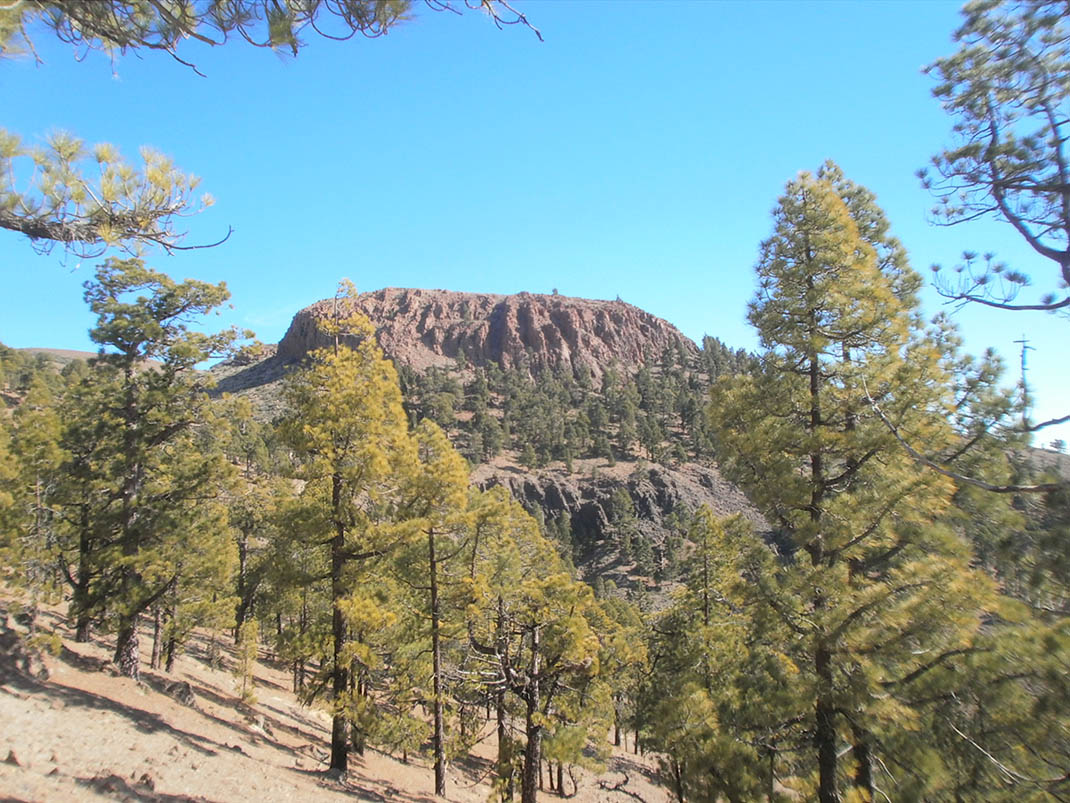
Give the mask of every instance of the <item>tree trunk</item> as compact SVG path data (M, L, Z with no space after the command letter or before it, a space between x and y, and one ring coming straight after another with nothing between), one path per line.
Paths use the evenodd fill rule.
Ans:
M348 740L348 717L344 710L344 701L348 691L348 670L342 654L346 643L346 626L342 612L339 606L341 591L337 589L342 585L339 578L332 583L337 588L332 620L333 650L332 683L335 709L332 720L332 728L330 769L347 772Z
M121 621L118 633L114 661L118 668L121 676L132 678L140 683L139 662L139 643L137 629L137 615L130 618L124 617Z
M142 584L142 579L128 563L120 568L119 605L126 606L127 612L121 615L114 659L122 676L134 678L140 683L137 623L141 609L135 598ZM136 462L129 466L121 487L120 533L121 550L124 558L130 559L136 556L140 551L139 520L139 493L142 483L142 465ZM129 455L136 455L136 426L138 419L136 403L132 391L132 367L126 367L125 378L127 391L124 407L124 442Z
M364 756L366 745L366 737L364 732L357 723L351 723L351 742L353 750L358 756Z
M209 666L214 669L219 669L222 663L221 656L221 648L219 642L218 633L213 628L210 632L207 657Z
M346 590L343 574L346 560L344 552L345 542L345 525L337 515L341 505L342 478L336 474L333 478L332 496L336 533L331 542L332 628L333 649L332 682L334 708L332 727L330 769L346 773L349 744L348 733L349 720L344 709L344 701L349 687L348 664L343 658L347 639L347 627L341 606Z
M818 694L815 711L816 717L814 739L818 757L819 780L818 797L820 803L839 803L840 799L837 789L836 778L837 757L836 744L835 712L829 697L832 687L831 660L828 648L823 644L818 644L815 655L815 668L818 680Z
M242 531L237 542L239 562L237 575L236 592L238 599L238 605L235 613L234 642L236 646L240 639L240 630L248 615L250 602L247 585L248 536Z
M76 622L75 641L78 643L88 643L91 638L91 626L89 617L87 613L81 612L77 616Z
M864 803L872 803L874 791L873 786L871 749L868 735L864 730L856 728L853 731L854 742L853 753L856 764L853 780L853 785L857 793L858 800Z
M175 631L172 623L166 642L165 655L165 671L169 674L173 672L175 659L177 652L177 639ZM177 603L173 603L173 606L169 608L165 611L165 625L173 622L177 614Z
M769 803L773 803L775 791L775 751L771 746L768 751L768 760L769 764L768 773L768 777L767 796Z
M500 688L495 692L496 708L498 755L498 774L499 780L502 784L502 801L512 801L514 796L512 748L509 738L506 718L505 693L504 688Z
M445 796L446 779L445 774L446 765L444 739L444 721L441 659L438 586L437 579L437 564L434 531L432 527L428 532L429 568L433 673L433 742L435 785L435 796Z
M674 788L678 803L685 803L685 796L683 778L684 774L683 769L683 764L672 757L670 760L673 774Z
M171 674L174 669L174 664L177 652L177 640L173 635L168 638L165 654L165 669L166 673Z
M297 693L304 687L306 670L304 656L299 656L294 658L294 692ZM299 620L299 634L303 637L307 630L308 611L307 608L307 588L302 589L302 605Z
M161 612L158 605L153 607L153 641L150 662L150 668L153 670L158 670L160 666L162 646Z
M540 704L539 627L535 626L532 630L531 641L532 654L531 667L526 690L526 714L525 727L526 737L521 796L522 803L537 803L537 792L541 782L541 747L542 725L538 723L538 717Z
M82 504L80 510L79 560L77 580L73 590L71 607L76 619L76 631L75 640L79 643L88 643L91 635L91 622L89 610L91 543L90 533L89 508L88 504Z
M506 688L502 685L495 690L498 748L498 774L502 787L502 801L513 801L515 792L514 783L513 746L508 734L507 712L505 702ZM505 615L503 598L499 594L496 624L496 646L502 659L505 660Z
M815 646L814 657L817 682L817 698L815 702L815 723L814 742L817 753L819 777L818 798L821 803L839 803L836 776L837 762L835 712L831 697L833 684L832 677L831 653L827 644L819 637ZM810 454L810 519L814 534L806 547L812 566L819 568L826 560L821 524L826 487L825 483L823 454L820 447L815 447ZM810 414L807 432L816 436L823 424L821 405L821 363L817 352L811 351L808 356ZM808 314L808 332L815 343L819 329L816 311L811 309ZM817 593L813 601L814 610L822 610L827 604L822 593ZM808 236L806 242L808 260L812 258ZM807 288L813 290L813 277L807 277Z
M559 796L563 797L565 796L564 787L564 775L563 771L564 767L563 762L558 762L557 767L557 789Z
M363 756L365 748L365 738L360 724L355 718L351 718L350 723L350 741L352 749L358 756ZM350 692L356 696L363 696L365 691L358 669L357 663L355 660L350 667L350 680L349 684Z

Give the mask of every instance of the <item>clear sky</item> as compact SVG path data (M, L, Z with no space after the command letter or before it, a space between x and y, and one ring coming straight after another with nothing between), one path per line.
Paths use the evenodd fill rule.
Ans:
M226 281L234 297L220 321L250 328L266 343L279 340L297 309L332 294L339 277L350 277L362 291L394 286L508 293L528 291L625 300L668 320L697 341L706 332L735 347L757 347L745 317L759 243L771 230L770 214L786 181L832 157L852 179L875 192L918 269L955 262L962 250L990 251L1033 276L1038 288L1054 288L1054 269L1026 249L1007 225L987 221L943 230L926 219L933 200L912 174L949 140L951 123L932 96L922 66L952 52L959 3L938 0L867 2L518 1L546 42L518 26L499 31L481 14L434 13L419 5L416 17L380 39L334 42L308 35L309 44L295 60L237 43L213 50L191 43L181 51L207 78L156 52L110 60L96 53L78 62L68 47L39 31L36 42L43 66L28 59L0 61L0 124L35 144L49 131L68 130L90 142L111 141L130 156L149 144L201 178L217 205L189 222L188 244L212 241L234 227L232 239L215 249L149 257L149 263L173 276ZM0 341L12 346L92 349L85 332L93 321L80 298L93 267L59 253L38 257L24 238L0 231ZM996 348L1017 378L1018 340L1027 335L1037 420L1070 411L1066 358L1070 321L1044 314L977 309L957 313L969 351ZM926 291L926 313L939 311L942 299Z

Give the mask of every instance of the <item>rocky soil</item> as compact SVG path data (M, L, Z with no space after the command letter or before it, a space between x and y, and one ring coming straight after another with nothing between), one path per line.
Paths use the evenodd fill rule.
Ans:
M53 612L38 617L39 633L57 636L59 655L40 657L24 649L25 627L16 627L7 613L0 613L0 801L150 801L158 803L223 803L227 801L360 801L433 803L433 772L423 761L403 761L374 751L351 759L351 770L344 779L331 778L326 771L330 721L326 711L301 705L289 690L287 672L264 655L256 673L256 702L246 706L236 696L232 657L224 648L221 668L207 665L208 636L199 633L187 654L178 658L173 675L146 670L142 686L116 675L108 659L114 646L106 637L89 644L75 644L61 618ZM657 784L656 759L617 749L600 775L577 770L578 789L572 799L582 803L623 803L628 800L669 801L668 791ZM494 736L491 730L472 756L450 766L446 801L483 803L489 799ZM548 791L538 798L547 801L561 798ZM9 602L0 588L0 609Z

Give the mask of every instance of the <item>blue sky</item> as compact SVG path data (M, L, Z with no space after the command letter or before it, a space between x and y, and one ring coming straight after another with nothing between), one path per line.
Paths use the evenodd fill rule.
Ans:
M295 60L235 43L215 50L193 45L180 51L207 75L206 79L157 52L110 60L95 53L79 63L68 48L41 31L35 43L44 62L0 61L1 124L34 144L48 131L68 130L90 142L111 141L130 156L149 144L201 178L217 204L189 222L188 244L215 240L233 226L231 241L215 249L149 257L149 263L175 276L227 282L234 297L219 321L254 329L265 342L278 341L296 310L331 293L340 277L349 277L364 291L396 285L507 293L525 290L598 298L620 297L672 322L697 341L706 332L740 348L757 346L745 319L759 242L771 232L770 213L787 180L831 157L855 180L874 191L921 272L934 262L953 264L962 250L990 251L1033 275L1038 288L1052 288L1055 271L1029 252L1005 224L983 222L942 230L926 219L932 200L912 174L948 141L951 123L932 96L922 66L952 51L959 4L938 0L882 2L626 2L516 2L543 32L545 43L519 26L499 31L477 12L457 15L418 8L416 17L380 39L339 43L313 37ZM93 268L58 252L41 258L17 235L0 231L0 341L10 345L91 349L81 287ZM971 352L995 347L1017 372L1017 340L1027 335L1035 349L1028 357L1039 419L1067 413L1070 386L1064 367L1068 322L1050 315L968 309L956 314ZM926 312L939 311L942 299L926 291Z

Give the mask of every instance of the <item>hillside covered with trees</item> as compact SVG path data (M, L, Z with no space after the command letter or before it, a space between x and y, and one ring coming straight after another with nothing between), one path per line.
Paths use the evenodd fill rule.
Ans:
M177 245L170 215L188 205L191 182L149 159L144 177L101 152L102 198L90 201L72 149L38 156L45 200L0 196L0 226L26 234L40 248L59 243L103 259L84 286L97 356L62 362L0 346L0 693L26 702L50 688L34 667L64 636L112 657L99 662L136 690L146 667L165 676L195 643L212 665L227 643L238 698L252 704L264 661L324 723L316 780L347 793L350 766L373 752L424 763L427 793L446 798L451 774L480 758L494 799L528 802L577 792L581 770L598 777L620 746L647 754L665 794L682 801L1055 801L1070 798L1070 483L1026 456L1030 436L1066 419L1031 422L1027 387L1007 387L997 355L967 356L951 319L920 312L921 279L873 194L830 161L787 182L760 247L748 319L759 335L759 354L733 350L711 337L698 348L665 322L620 301L387 290L363 294L343 279L335 297L301 312L277 349L246 341L253 335L207 323L230 296L225 284L175 279L149 266L142 244ZM995 211L1059 269L1054 290L1029 308L1057 312L1070 305L1070 185L1063 162L1070 65L1065 11L1049 2L968 6L958 54L933 66L963 142L934 160L948 223ZM403 17L406 3L374 2L205 7L105 3L115 14L80 13L78 4L30 4L0 11L0 44L23 38L35 15L83 46L162 49L173 55L182 36L240 36L254 44L299 48L298 33L327 11L350 32L379 33ZM998 264L970 265L940 287L952 299L1014 310L1028 277ZM499 24L528 22L501 1L482 4ZM625 779L600 791L636 798ZM5 169L19 148L6 138Z
M941 465L993 485L1017 482L1007 438L1018 413L1014 395L999 388L994 366L961 356L947 321L924 324L913 312L919 282L870 195L831 164L788 184L758 266L760 289L750 311L767 350L757 358L730 354L712 342L690 354L668 353L628 374L607 366L597 389L586 376L472 365L397 373L348 285L316 322L323 339L281 383L279 416L266 421L243 396L209 394L211 377L193 367L232 348L238 333L201 334L190 325L227 298L223 287L171 280L134 259L107 261L85 289L102 355L55 370L45 358L4 351L4 385L16 404L4 421L5 581L27 610L64 599L78 640L112 634L117 671L136 679L142 666L139 623L152 622L151 666L168 668L195 632L206 628L255 656L263 646L290 666L294 691L333 712L329 768L343 774L353 750L428 755L440 795L449 763L464 755L488 720L497 722L499 784L534 801L544 760L564 772L604 758L608 733L634 732L638 744L664 757L665 779L681 798L748 800L790 793L838 800L844 783L866 796L894 777L906 796L994 797L1011 766L1043 796L1063 782L1043 770L1063 761L1063 630L1060 544L1065 492L1017 501L920 466L899 441L924 442ZM524 508L500 487L471 485L469 456L490 421L523 468L594 459L607 470L618 457L670 463L715 456L772 528L764 540L743 517L717 518L708 507L678 510L657 556L643 537L626 483L611 493L611 534L638 572L683 581L676 591L624 593L603 577L577 578L572 525Z

